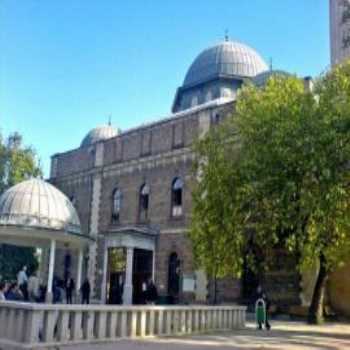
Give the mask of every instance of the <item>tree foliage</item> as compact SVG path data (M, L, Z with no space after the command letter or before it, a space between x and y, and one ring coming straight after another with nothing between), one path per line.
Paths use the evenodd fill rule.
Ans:
M33 148L24 146L21 134L14 133L6 139L0 135L0 194L10 187L18 183L31 177L41 176L42 172L40 166L36 153ZM2 244L0 247L0 276L5 279L14 279L18 271L25 263L31 271L37 269L37 260L35 256L35 250L32 248L25 248Z
M346 63L319 79L316 84L314 93L306 92L302 81L293 77L272 77L263 89L249 84L240 91L234 114L196 145L197 160L195 170L200 176L194 188L194 208L191 232L197 262L209 271L216 265L220 275L240 274L243 268L242 257L251 238L259 246L267 257L277 243L300 257L300 269L306 268L319 260L321 267L310 311L317 320L321 319L324 287L328 274L345 261L350 252L350 222L349 218L350 192L349 181L350 139L350 63Z

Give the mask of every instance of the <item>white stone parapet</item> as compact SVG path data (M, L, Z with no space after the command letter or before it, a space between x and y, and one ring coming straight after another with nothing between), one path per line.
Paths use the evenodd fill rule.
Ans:
M11 350L28 349L41 349L70 344L75 344L111 342L121 338L128 338L176 335L239 329L244 328L246 320L246 307L233 305L205 306L151 306L147 305L141 306L82 305L36 304L9 302L0 302L0 348Z

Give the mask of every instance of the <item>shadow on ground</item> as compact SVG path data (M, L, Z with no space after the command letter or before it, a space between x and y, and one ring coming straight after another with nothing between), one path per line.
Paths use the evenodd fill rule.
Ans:
M256 349L273 350L277 349L290 350L295 349L316 350L337 350L350 349L350 324L334 324L319 326L309 326L300 322L277 322L272 324L273 328L271 331L260 331L256 330L254 324L249 323L247 329L236 331L233 333L222 333L155 339L130 341L126 340L121 340L112 344L87 345L67 347L62 347L61 350L76 350L80 349L89 350L110 350L114 349L127 350L202 350L210 349L223 350Z

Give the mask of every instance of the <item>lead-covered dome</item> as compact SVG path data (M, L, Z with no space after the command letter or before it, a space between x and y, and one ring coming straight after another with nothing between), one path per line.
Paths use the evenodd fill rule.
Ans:
M253 77L262 72L267 70L268 66L259 54L252 48L242 43L229 41L225 41L221 43L205 50L199 54L190 67L186 75L183 85L186 86L194 85L219 77Z
M27 228L32 228L47 229L53 231L64 231L65 233L80 234L81 230L80 222L76 211L69 199L60 191L52 185L40 179L32 179L22 182L12 187L3 193L0 198L0 226L6 225Z
M118 135L118 130L112 126L110 125L103 125L97 127L93 129L86 135L81 143L81 147L88 146L100 141L103 141L116 136Z
M281 70L269 70L259 74L252 79L253 84L257 86L258 87L263 87L266 85L270 78L280 77L284 78L292 76L291 75L291 74L285 71Z

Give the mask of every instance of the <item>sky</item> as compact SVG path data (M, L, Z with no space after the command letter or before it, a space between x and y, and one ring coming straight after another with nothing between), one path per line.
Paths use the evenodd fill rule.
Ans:
M15 131L21 132L25 144L33 146L41 159L45 176L49 177L50 155L78 147L87 132L98 125L106 124L110 115L113 125L123 130L157 120L169 115L176 89L181 85L187 70L194 59L202 50L223 40L226 29L231 40L237 40L255 48L268 63L272 59L274 69L283 69L301 76L317 76L329 66L329 17L328 0L179 0L175 1L161 0L124 1L107 0L0 0L0 132L6 136Z

